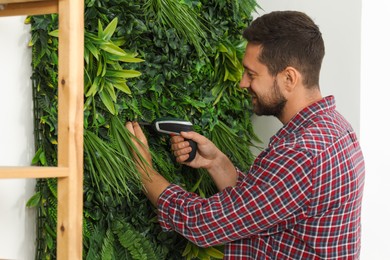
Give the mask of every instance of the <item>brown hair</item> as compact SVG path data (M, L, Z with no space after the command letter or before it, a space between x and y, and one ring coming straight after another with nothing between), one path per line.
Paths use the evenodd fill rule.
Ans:
M318 26L314 23L312 19L302 12L292 11L276 11L262 16L254 20L244 32L243 36L249 43L259 44L262 48L262 52L258 60L267 66L270 73L275 76L280 72L284 70L287 66L291 66L300 71L303 77L303 84L309 87L319 87L319 78L322 61L325 53L325 48L321 33Z

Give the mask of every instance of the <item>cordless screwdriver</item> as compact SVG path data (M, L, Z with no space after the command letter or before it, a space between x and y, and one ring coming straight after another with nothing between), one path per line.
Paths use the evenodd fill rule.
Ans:
M170 118L160 118L155 120L151 123L145 122L139 122L140 126L141 125L151 126L156 132L163 133L171 135L179 135L181 131L182 132L185 132L194 131L192 122L187 121L182 119ZM188 141L192 149L191 153L190 151L189 158L184 162L188 162L192 161L195 157L197 149L197 143L192 140L188 139L184 140Z

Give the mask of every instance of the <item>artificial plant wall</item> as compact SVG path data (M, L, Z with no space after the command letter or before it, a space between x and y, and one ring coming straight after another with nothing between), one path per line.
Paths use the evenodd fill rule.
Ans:
M85 0L85 55L84 158L84 206L83 253L85 259L166 259L197 258L201 259L220 258L222 247L201 249L189 243L177 233L162 233L157 220L155 210L143 194L139 176L134 166L131 150L132 144L124 125L127 120L140 120L151 121L160 117L173 117L187 119L195 125L195 130L209 138L234 161L236 165L244 170L252 163L253 157L249 149L256 136L252 133L250 101L248 94L237 86L242 74L241 60L245 45L240 34L249 23L256 4L256 0L214 0L196 1L152 0L138 1L116 0ZM33 75L37 151L33 163L43 165L56 165L57 113L57 17L53 15L28 17L32 25ZM167 137L154 134L145 129L148 136L155 166L167 179L203 196L209 196L217 191L205 172L177 164L171 154ZM37 192L27 205L38 207L38 231L36 259L54 259L56 251L56 179L44 179L37 182Z

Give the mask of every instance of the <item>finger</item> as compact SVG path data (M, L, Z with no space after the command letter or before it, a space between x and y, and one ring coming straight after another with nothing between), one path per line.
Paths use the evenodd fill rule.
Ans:
M127 121L126 124L127 131L128 129L130 132L134 132L133 125L133 123L129 121Z
M171 148L173 151L177 151L185 149L190 147L190 145L188 141L184 141L184 138L183 141L171 144Z
M133 136L131 138L134 145L134 148L138 151L133 151L133 153L137 159L136 158L137 163L141 165L144 164L138 157L142 157L144 158L148 161L149 165L152 165L152 161L150 153L148 150L149 149L147 139L144 134L138 122L130 122L130 121L126 123L126 127Z
M190 147L189 142L186 141L186 142L181 143L176 145L172 147L172 151L173 151L175 156L179 156L181 155L190 153L192 150L191 145Z
M137 135L142 133L143 134L142 128L140 126L138 122L132 122L132 126L134 130L134 133Z
M174 135L176 136L172 136L170 140L171 145L171 149L174 151L178 150L186 146L185 141L184 143L184 139L183 137L179 135Z
M129 131L131 133L134 135L134 130L132 122L128 121L126 124L126 127Z
M206 144L211 141L202 135L196 132L192 131L189 132L181 132L180 134L183 138L191 140L195 142L199 146L201 146Z
M185 161L189 158L189 154L187 153L188 154L184 154L176 157L176 162L181 163L185 163Z
M138 122L132 122L135 135L143 144L147 145L147 139L141 127Z
M171 143L179 143L184 141L184 138L182 136L178 135L175 135L171 136Z
M191 139L197 143L201 143L204 139L205 138L201 135L195 132L191 131L187 132L181 132L180 135L181 136L186 139Z
M131 139L133 143L137 149L141 149L142 147L141 148L140 143L143 141L137 136L136 129L135 130L134 126L133 122L130 122L130 121L126 123L126 127L130 133L131 135Z

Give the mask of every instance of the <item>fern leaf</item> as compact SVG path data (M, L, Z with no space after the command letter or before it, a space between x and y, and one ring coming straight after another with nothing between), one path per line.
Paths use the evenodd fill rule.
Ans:
M113 233L109 230L107 230L106 235L105 239L104 237L101 253L101 260L112 260L113 255L114 251L114 246L113 248L114 241L114 237Z
M140 260L156 260L159 258L155 254L151 242L147 238L137 231L127 223L122 223L123 228L114 231L118 237L120 244L129 251L133 259Z

